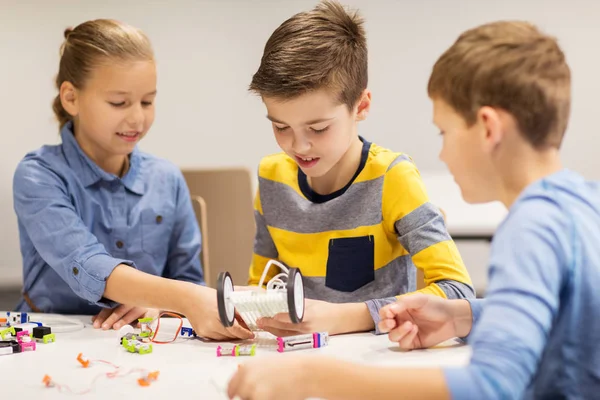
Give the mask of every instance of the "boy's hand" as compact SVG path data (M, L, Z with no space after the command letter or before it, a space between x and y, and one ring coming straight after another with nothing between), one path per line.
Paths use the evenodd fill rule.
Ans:
M108 308L104 309L98 314L92 318L93 326L95 328L101 328L104 330L113 329L117 330L126 325L138 320L140 318L150 317L155 318L159 316L159 311L154 309L149 309L124 305L120 305L112 309Z
M189 296L189 300L185 309L184 314L190 322L197 335L205 338L217 340L250 339L255 336L242 321L240 325L241 318L237 318L233 326L229 328L225 328L220 321L218 313L217 298L216 290L204 286L194 285Z
M373 328L373 323L367 308L363 303L339 304L316 300L309 299L305 299L305 309L303 321L297 324L292 323L288 313L280 313L271 318L262 318L257 321L258 327L279 337L291 336L300 334L318 332L327 332L332 335L350 332L369 330Z
M240 366L230 381L226 392L231 400L237 396L245 400L275 400L279 399L292 400L302 400L309 396L309 386L307 380L311 379L312 367L320 358L295 356L295 357L253 361Z
M420 294L402 296L397 302L383 307L380 311L381 320L378 325L381 332L389 332L389 339L394 342L398 342L400 347L407 350L430 347L452 338L466 336L471 329L471 311L468 302L464 300L448 300L437 296Z

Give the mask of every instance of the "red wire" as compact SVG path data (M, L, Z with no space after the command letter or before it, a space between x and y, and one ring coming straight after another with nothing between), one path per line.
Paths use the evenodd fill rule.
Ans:
M158 316L158 320L156 330L153 335L151 341L151 342L159 344L164 344L171 343L175 341L179 335L180 332L183 325L183 320L180 315L174 313L168 312L163 312ZM158 334L160 326L160 318L163 316L169 316L180 319L179 320L179 326L172 340L166 341L161 341L155 340Z
M99 378L104 377L109 379L125 377L135 372L149 373L146 369L138 368L134 368L123 374L119 374L120 370L120 367L114 364L107 361L101 360L89 360L92 362L98 362L106 364L112 366L115 370L100 374L95 377L88 388L82 391L78 392L74 392L70 387L66 385L62 385L55 382L52 382L59 392L67 391L72 394L77 395L83 395L91 392L94 388Z

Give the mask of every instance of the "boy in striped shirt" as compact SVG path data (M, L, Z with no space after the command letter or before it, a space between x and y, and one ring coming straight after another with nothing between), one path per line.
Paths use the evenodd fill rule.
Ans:
M255 211L257 230L249 283L256 286L270 258L302 271L307 299L305 321L293 325L286 314L260 321L259 327L279 336L323 330L333 334L370 330L376 328L380 308L403 294L416 291L416 268L423 269L425 285L419 292L453 299L475 297L470 279L456 247L448 233L440 210L429 201L417 168L409 156L383 148L358 135L358 123L366 118L371 104L371 93L367 88L367 48L362 19L356 12L348 12L337 2L323 2L311 11L297 14L278 27L267 42L259 69L253 77L250 90L260 95L267 109L267 118L271 121L276 140L283 153L265 157L259 165L259 187L255 202ZM270 278L280 271L269 270Z

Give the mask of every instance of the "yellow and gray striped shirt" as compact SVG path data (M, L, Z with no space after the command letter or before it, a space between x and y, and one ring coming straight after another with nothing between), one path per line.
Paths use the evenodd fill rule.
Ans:
M306 297L338 303L366 302L377 327L379 308L395 300L395 296L416 291L416 267L423 269L426 287L419 291L448 298L472 298L474 294L470 279L456 246L447 232L443 217L438 208L429 202L420 174L409 156L384 149L361 138L363 145L361 163L353 179L342 189L329 195L320 195L310 189L305 175L291 158L283 153L265 157L259 165L259 187L255 202L256 234L253 257L248 284L257 285L268 259L276 259L288 266L299 268L303 274ZM268 278L281 271L271 269Z

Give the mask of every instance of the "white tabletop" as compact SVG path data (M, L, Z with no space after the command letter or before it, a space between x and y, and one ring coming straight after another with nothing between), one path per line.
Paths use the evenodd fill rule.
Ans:
M102 377L97 380L92 392L75 398L96 398L108 396L167 399L171 396L192 396L199 399L226 399L225 390L228 381L240 362L248 361L251 357L216 357L217 343L206 343L198 339L181 338L170 344L153 344L153 353L144 355L129 353L118 344L119 333L112 331L95 330L89 323L91 317L74 317L86 323L84 328L74 332L56 333L56 343L39 344L36 351L0 356L2 397L13 396L20 398L42 398L46 399L74 397L68 393L59 393L56 388L47 388L41 383L44 375L49 374L58 384L67 384L74 392L88 389L94 377L114 369L100 363L94 363L88 368L84 368L75 360L80 352L90 360L102 359L120 366L123 373L132 368L143 368L150 371L160 370L159 379L148 387L142 387L137 384L138 374L111 379ZM363 333L331 337L328 346L320 349L299 350L287 353L278 353L274 347L264 347L270 340L261 339L255 358L265 358L265 362L276 362L279 357L291 357L298 354L318 354L332 356L364 364L388 366L423 367L465 365L470 357L470 348L455 341L450 341L436 348L402 353L385 335L377 336L370 333ZM47 321L49 326L51 316L34 314L31 320Z
M422 173L421 176L426 187L427 192L432 203L443 209L446 214L446 220L449 233L452 235L478 236L493 235L496 229L505 217L507 213L506 209L501 203L497 202L482 204L469 204L463 200L460 189L450 174L446 173Z

